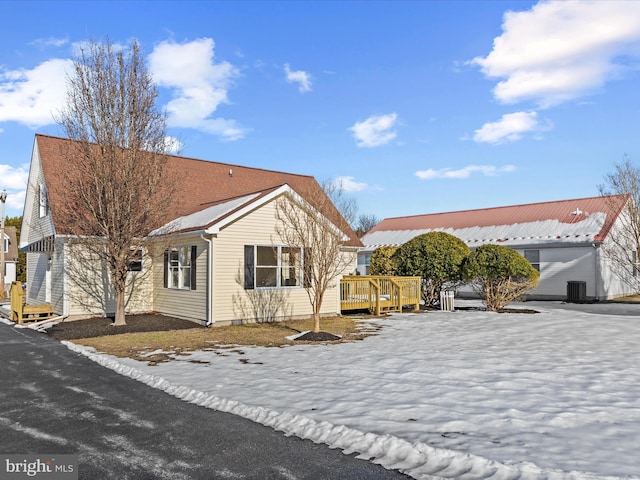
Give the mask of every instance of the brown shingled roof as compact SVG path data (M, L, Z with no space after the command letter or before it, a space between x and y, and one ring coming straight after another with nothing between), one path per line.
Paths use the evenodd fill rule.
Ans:
M401 230L456 229L502 225L510 225L540 221L553 220L568 224L580 222L589 214L597 212L607 213L605 224L594 239L601 242L606 236L613 223L618 217L630 197L623 195L607 197L603 196L555 201L450 212L390 218L385 219L369 231L367 235L379 231Z
M18 250L17 235L17 231L16 227L12 226L5 226L5 234L9 237L9 241L8 250L5 254L5 261L11 262L14 261L18 261Z
M178 217L191 214L219 202L241 196L276 188L287 184L300 195L312 204L317 204L319 199L326 199L326 194L314 177L263 169L177 156L167 155L167 169L176 177L178 193L171 210L166 212L165 224ZM36 138L46 182L51 212L56 222L56 206L64 201L64 193L60 185L56 184L54 172L64 171L64 146L72 140L38 134ZM354 246L361 246L360 240L333 205L327 216L342 229L349 238L347 245ZM60 234L73 234L63 225L59 225L59 219L55 230Z

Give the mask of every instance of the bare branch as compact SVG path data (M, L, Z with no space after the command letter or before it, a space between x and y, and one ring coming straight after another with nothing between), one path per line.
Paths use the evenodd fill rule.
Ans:
M326 292L339 276L343 274L353 262L353 257L344 252L343 245L347 239L346 234L326 217L334 206L328 196L314 198L315 204L312 206L301 197L296 195L286 195L279 198L276 203L277 233L282 241L289 246L304 247L304 284L314 314L314 332L320 332L320 314L323 300Z
M636 291L640 291L640 273L638 269L640 258L640 211L638 207L640 203L640 167L633 164L629 158L625 156L623 162L614 164L614 171L606 175L603 184L599 185L599 191L606 199L611 211L618 211L622 202L626 202L617 222L610 230L606 240L602 246L602 253L614 266L613 270L622 281Z
M107 265L116 300L116 324L124 324L125 296L129 266L137 249L151 230L160 226L162 217L171 200L171 183L166 171L166 115L156 107L157 89L148 72L138 43L134 41L128 51L116 51L108 40L103 43L91 42L87 48L82 50L74 64L74 72L68 79L67 102L56 119L72 142L66 142L67 148L61 153L66 162L66 170L56 172L65 191L65 203L56 209L56 221L81 238L101 237L102 242L85 242L87 249Z

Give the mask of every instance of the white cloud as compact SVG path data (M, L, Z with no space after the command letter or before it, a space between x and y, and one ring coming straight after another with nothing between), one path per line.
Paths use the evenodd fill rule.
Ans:
M516 112L503 115L499 121L486 123L479 129L474 132L474 141L495 144L520 140L525 133L546 131L552 128L552 124L548 120L545 125L540 124L537 117L537 112Z
M397 132L392 130L396 123L398 115L395 112L390 114L372 116L362 122L356 122L349 130L353 132L353 137L356 139L358 147L375 147L388 143L397 136Z
M166 136L164 140L164 145L167 152L175 155L182 151L184 145L178 138L171 136Z
M307 72L300 70L292 71L289 64L285 64L284 69L286 76L287 81L290 83L298 83L298 86L300 93L303 93L311 91L311 76Z
M211 117L221 103L228 103L227 93L233 79L238 75L238 70L227 62L215 63L214 58L214 41L206 38L182 44L162 41L149 56L150 71L158 85L173 90L173 99L166 105L169 126L191 128L222 136L228 140L235 140L243 137L248 132L233 120ZM0 70L0 122L14 121L35 128L54 123L53 115L64 106L66 95L66 75L73 70L73 59L50 59L32 69ZM89 44L78 42L71 45L76 52ZM112 45L118 50L121 45Z
M640 55L640 1L577 1L541 1L529 10L518 12L507 12L504 16L502 35L494 39L493 50L485 57L477 57L470 62L478 65L488 77L504 79L495 86L494 95L501 102L509 104L531 99L544 108L593 93L608 81L631 69L636 68Z
M508 165L500 167L485 165L470 165L461 169L455 170L449 168L439 169L440 170L429 169L415 172L415 175L419 178L424 180L441 179L465 179L470 177L474 173L478 172L486 176L496 176L502 173L506 173L515 171L516 167L512 165Z
M233 79L239 75L238 70L228 62L216 63L214 59L214 41L210 38L202 38L189 42L180 44L168 41L158 44L149 56L150 70L156 83L160 86L175 89L173 99L167 104L168 120L169 126L195 129L221 136L228 140L236 140L245 136L246 130L242 128L233 120L211 117L220 105L228 102L227 94Z
M0 164L0 190L5 189L7 190L7 198L6 203L7 207L19 210L23 208L28 176L29 165L27 164L16 168L10 165Z
M69 39L67 37L63 38L50 37L46 38L41 38L35 39L28 44L41 48L52 47L60 47L65 45L69 43Z
M13 121L21 123L33 128L54 123L52 115L62 108L65 100L66 92L66 73L72 71L73 61L66 59L52 59L44 62L31 70L22 69L6 71L0 71L0 122Z
M334 185L339 187L346 192L356 192L365 190L369 187L366 183L360 182L356 182L353 176L338 176L334 181Z

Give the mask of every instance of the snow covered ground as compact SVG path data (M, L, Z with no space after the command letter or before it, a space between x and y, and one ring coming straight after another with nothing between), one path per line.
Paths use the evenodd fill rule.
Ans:
M398 314L368 322L370 326L382 327L378 334L363 341L336 345L303 345L281 348L243 347L211 351L200 351L154 367L138 361L105 356L72 344L68 346L113 369L194 403L240 415L288 433L358 454L391 468L398 468L415 478L502 479L543 479L640 478L640 316L618 316L563 310L560 304L549 303L539 314L499 314L481 311L436 312L416 314Z

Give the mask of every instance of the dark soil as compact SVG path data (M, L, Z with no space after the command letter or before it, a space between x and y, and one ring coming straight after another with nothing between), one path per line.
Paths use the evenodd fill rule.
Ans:
M197 328L207 328L191 321L162 315L152 314L143 314L139 315L126 315L126 326L113 326L113 319L101 317L82 320L67 321L59 323L46 330L49 335L58 340L72 340L82 338L90 338L103 336L137 332L166 331L173 330Z
M536 314L541 312L533 309L519 308L504 308L498 310L497 313L513 313L532 314ZM487 311L486 307L456 307L455 310L462 311Z
M541 312L532 309L518 308L504 308L498 310L498 313L515 313L532 314L536 314Z
M313 341L317 342L330 341L336 341L341 340L341 337L327 332L318 332L316 333L312 332L308 332L303 335L296 338L296 341Z

